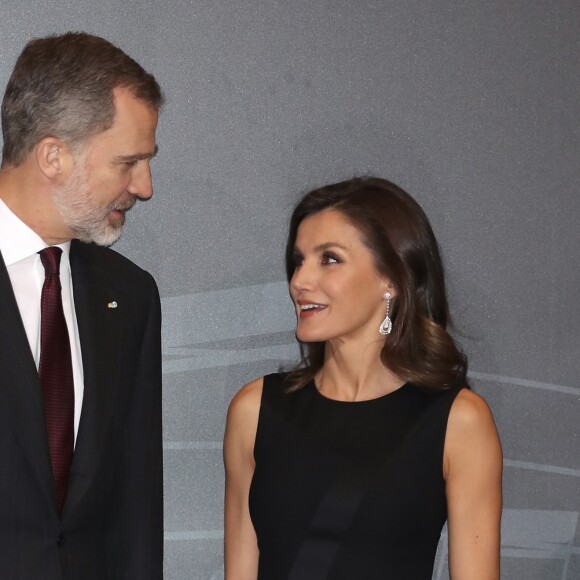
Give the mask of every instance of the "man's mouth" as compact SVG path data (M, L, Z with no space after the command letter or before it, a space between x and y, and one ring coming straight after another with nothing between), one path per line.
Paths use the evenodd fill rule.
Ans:
M137 200L132 196L125 201L116 203L115 203L110 206L110 211L114 211L125 212L130 210L134 206Z
M136 199L131 199L127 201L110 206L108 213L113 219L117 219L124 223L125 217L126 212L130 210L135 205Z

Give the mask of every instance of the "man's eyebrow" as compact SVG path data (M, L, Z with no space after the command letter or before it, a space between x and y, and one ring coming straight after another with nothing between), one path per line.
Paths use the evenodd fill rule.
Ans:
M124 163L151 159L157 155L159 149L156 144L152 153L145 153L123 156L119 156L115 157L115 161L119 163Z

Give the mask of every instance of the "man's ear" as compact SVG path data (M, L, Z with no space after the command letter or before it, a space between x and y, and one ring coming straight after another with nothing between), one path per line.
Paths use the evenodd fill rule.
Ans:
M52 181L60 181L67 178L72 168L73 163L70 149L60 140L54 137L46 137L38 142L34 149L37 165L41 173L48 179Z

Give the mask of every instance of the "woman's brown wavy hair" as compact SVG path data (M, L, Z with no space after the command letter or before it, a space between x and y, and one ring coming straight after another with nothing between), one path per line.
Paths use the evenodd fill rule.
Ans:
M444 270L439 247L427 217L417 202L401 188L386 180L372 177L354 179L316 189L305 195L295 208L291 218L285 256L287 277L290 284L295 269L294 256L296 239L299 226L306 217L330 209L338 211L358 229L364 242L373 255L377 271L391 280L397 289L397 295L393 302L391 312L393 328L381 351L381 360L388 369L403 380L426 388L441 389L457 386L467 386L467 359L446 329L449 321L449 309L446 295ZM301 364L289 374L287 380L291 390L299 389L312 380L324 363L325 342L309 343L300 342Z

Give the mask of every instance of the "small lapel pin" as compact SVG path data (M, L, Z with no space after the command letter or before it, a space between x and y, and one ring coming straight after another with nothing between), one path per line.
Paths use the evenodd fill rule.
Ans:
M118 305L116 301L112 301L107 304L107 306L109 309L113 309L117 308Z

